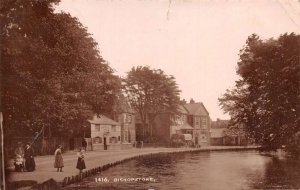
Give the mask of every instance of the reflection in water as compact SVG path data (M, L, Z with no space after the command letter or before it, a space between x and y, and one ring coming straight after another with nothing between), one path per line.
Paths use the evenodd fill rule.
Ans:
M300 189L300 165L299 160L285 159L279 159L263 156L254 151L241 151L239 152L212 152L190 153L166 155L158 155L154 157L148 157L130 161L98 174L97 176L85 179L83 182L68 187L65 189L151 189L150 186L154 189L187 189L191 190L208 189L226 189L230 190L235 189ZM156 182L113 182L113 178L142 178L145 177L151 177L155 178ZM95 182L95 178L106 178L111 182Z

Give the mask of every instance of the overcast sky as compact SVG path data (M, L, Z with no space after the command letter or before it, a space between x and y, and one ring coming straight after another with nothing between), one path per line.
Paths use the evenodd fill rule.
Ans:
M281 34L287 32L294 32L299 34L300 28L300 2L295 0L187 0L81 0L63 0L57 9L69 12L72 16L77 17L93 36L98 43L102 57L109 62L118 75L124 76L133 66L148 65L154 68L163 70L168 74L175 77L182 92L180 97L190 101L190 97L199 102L203 102L214 121L216 118L227 119L230 117L224 114L218 105L218 98L224 93L226 89L234 86L234 82L238 77L235 72L239 51L243 46L248 36L255 33L264 38L277 37Z

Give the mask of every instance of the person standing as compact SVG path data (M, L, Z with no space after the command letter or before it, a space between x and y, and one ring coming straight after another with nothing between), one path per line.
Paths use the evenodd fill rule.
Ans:
M35 169L34 153L34 151L32 147L31 147L29 143L28 144L27 142L26 147L24 151L25 163L25 167L28 172L34 171Z
M59 145L55 152L55 157L54 168L57 168L57 172L62 172L62 167L64 167L63 159L62 154L62 145Z
M82 173L82 170L86 168L84 159L85 157L84 150L80 149L79 150L78 154L77 152L78 159L77 163L76 168L79 169L80 173Z
M84 138L82 141L82 147L86 152L87 148L87 142Z

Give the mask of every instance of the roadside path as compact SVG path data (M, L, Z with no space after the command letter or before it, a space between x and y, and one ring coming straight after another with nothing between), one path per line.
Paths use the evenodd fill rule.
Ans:
M48 180L52 178L58 182L62 182L65 177L69 177L77 174L80 172L76 169L77 157L77 152L71 152L63 153L64 165L63 172L57 172L54 166L54 155L43 156L39 156L35 157L36 166L36 170L33 172L13 172L13 166L9 166L10 173L7 180L10 182L14 181L29 180L33 180L38 182L36 183L41 183ZM85 159L87 170L100 166L136 156L141 155L151 154L158 153L179 152L183 151L216 150L243 149L252 149L256 147L252 146L244 147L238 146L208 146L210 147L192 148L136 148L121 150L94 151L87 151Z

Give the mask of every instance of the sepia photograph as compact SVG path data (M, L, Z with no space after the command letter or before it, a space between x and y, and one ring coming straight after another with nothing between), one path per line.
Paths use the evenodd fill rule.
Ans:
M300 189L300 0L0 0L0 97L0 137L1 161L0 190L237 190L276 189L295 190Z

